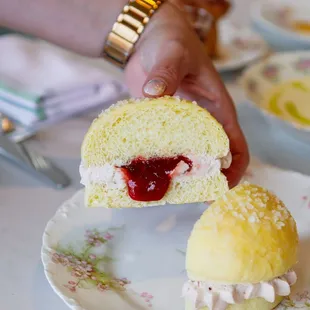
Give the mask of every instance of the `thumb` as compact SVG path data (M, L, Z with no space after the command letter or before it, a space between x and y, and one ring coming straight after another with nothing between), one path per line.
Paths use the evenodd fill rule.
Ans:
M146 81L143 87L143 94L147 97L156 97L166 95L173 95L177 90L181 82L188 72L188 60L186 48L180 43L176 41L172 41L159 48L155 62L150 71L146 79Z

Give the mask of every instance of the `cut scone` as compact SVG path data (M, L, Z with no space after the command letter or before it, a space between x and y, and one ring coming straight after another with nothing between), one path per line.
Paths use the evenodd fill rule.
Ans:
M147 99L122 101L111 107L99 115L94 121L84 139L82 147L82 160L80 168L81 183L85 185L85 197L86 205L92 207L106 207L117 208L150 206L154 205L191 203L215 200L228 190L228 183L221 169L230 167L231 159L228 137L220 124L204 109L194 103L174 97L163 97L158 99Z

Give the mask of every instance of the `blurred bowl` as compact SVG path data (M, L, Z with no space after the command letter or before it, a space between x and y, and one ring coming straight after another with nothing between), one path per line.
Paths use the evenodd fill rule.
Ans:
M266 56L270 51L268 45L262 37L251 29L246 27L237 25L228 19L225 19L219 23L219 57L213 60L213 62L217 71L222 73L230 71L242 69L249 64L254 62Z
M267 41L272 48L278 51L285 51L310 49L310 0L272 0L274 1L263 0L253 5L251 11L251 19L253 28ZM297 22L301 22L308 23L309 27L309 32L298 30L295 26Z
M293 103L293 112L287 108L287 105L276 106L277 112L272 106L271 100L266 102L266 94L271 94L276 89L282 87L283 91L288 91L288 87L283 83L291 81L301 81L306 80L310 81L310 51L300 51L298 52L293 52L277 53L264 60L253 65L244 71L240 80L242 87L249 102L261 111L274 130L281 130L300 141L310 144L310 125L305 120L309 119L310 111L310 104L308 100L300 100L304 94L297 98ZM310 98L310 88L306 95ZM289 95L292 96L292 91ZM307 85L310 85L309 81Z

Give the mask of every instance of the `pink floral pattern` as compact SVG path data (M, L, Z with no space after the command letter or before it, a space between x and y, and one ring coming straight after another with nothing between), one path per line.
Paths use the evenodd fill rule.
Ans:
M304 73L309 73L310 71L310 58L302 58L298 60L295 64L295 69L298 71L300 71Z
M85 234L85 245L83 249L80 253L76 253L70 246L66 249L58 248L52 255L52 260L55 264L59 264L67 268L73 279L63 286L72 292L76 292L77 288L95 287L98 291L103 292L109 290L124 290L125 288L131 282L126 278L116 278L104 272L100 266L102 262L108 262L112 260L109 256L98 256L91 251L95 248L101 246L113 239L113 235L109 232L100 232L95 229L93 230L87 230Z
M304 292L300 293L299 292L296 296L296 300L300 302L300 301L303 302L309 302L310 298L310 294L309 291L305 290Z
M276 82L278 80L280 68L278 65L273 64L269 64L265 66L264 66L262 70L262 75L267 79L273 82Z
M100 246L113 238L113 234L112 236L109 232L107 232L102 235L96 230L92 231L91 230L87 230L85 235L86 239L86 243L87 241L88 245L95 246Z
M142 292L140 295L141 298L146 302L147 306L151 308L152 306L152 300L154 297L150 294L147 292Z
M305 292L298 293L293 297L295 298L286 298L277 309L281 310L292 309L309 309L310 307L310 294L308 290L303 291Z
M249 92L253 94L257 93L258 85L258 84L255 80L251 79L249 79L247 83L247 88Z
M101 232L95 228L91 230L86 230L83 243L84 245L81 251L77 252L70 245L65 248L58 247L51 255L51 259L53 263L64 266L70 274L72 278L66 283L63 286L72 293L76 293L78 289L95 289L102 293L113 290L116 291L124 291L131 282L126 278L117 278L105 272L102 267L102 263L106 263L112 261L112 258L106 255L101 255L95 254L97 248L105 245L113 239L114 235L108 231ZM153 295L147 292L138 293L133 291L131 292L144 302L149 309L153 307L152 301L155 297Z
M305 207L309 209L310 209L310 197L305 195L306 196L302 196L302 200L305 205L306 203Z

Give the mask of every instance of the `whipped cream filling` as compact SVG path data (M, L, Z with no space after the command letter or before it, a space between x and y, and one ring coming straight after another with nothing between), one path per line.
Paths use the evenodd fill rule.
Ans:
M230 151L225 157L218 159L208 156L197 156L193 155L187 156L192 162L192 168L188 173L189 166L183 161L179 162L171 175L173 180L181 180L189 176L202 177L211 177L219 173L221 169L226 169L230 167L232 160L232 156ZM99 166L87 167L82 162L80 165L79 170L81 178L81 183L85 186L93 183L96 184L105 184L108 188L115 189L122 189L126 187L126 183L123 178L123 174L120 168L116 167L122 165L112 165L107 163L100 167Z
M296 273L292 269L282 276L272 279L271 281L252 284L236 284L232 285L211 283L199 281L187 281L183 287L183 296L191 300L196 310L207 306L209 310L225 310L231 304L236 304L244 302L246 300L260 297L271 303L275 301L276 296L288 296L291 291L290 287L296 283L297 279Z

